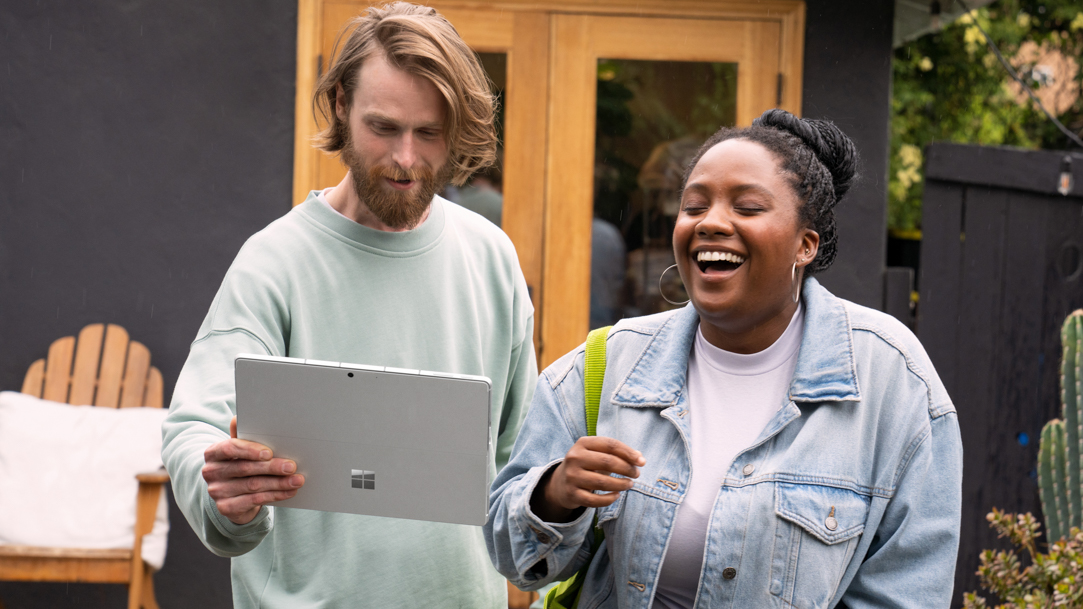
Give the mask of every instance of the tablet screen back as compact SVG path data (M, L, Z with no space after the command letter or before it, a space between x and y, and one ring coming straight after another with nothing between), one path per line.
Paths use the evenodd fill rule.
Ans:
M293 498L273 504L277 506L474 525L483 525L487 518L489 471L492 461L490 437L490 381L484 378L275 357L240 355L236 360L238 437L268 445L276 456L294 460L306 483Z

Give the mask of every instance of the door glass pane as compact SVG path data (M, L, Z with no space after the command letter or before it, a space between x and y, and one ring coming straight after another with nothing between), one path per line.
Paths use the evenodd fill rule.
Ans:
M594 328L614 323L618 319L676 308L664 300L659 291L659 277L673 262L672 233L679 206L678 191L684 168L701 144L720 127L735 125L737 63L715 63L600 59L598 63L596 141L594 176L594 211L592 242L590 327ZM678 303L687 299L675 268L665 275L665 296Z
M506 82L506 68L507 56L503 53L478 53L480 61L492 84L492 90L497 99L496 129L498 138L497 160L492 166L476 173L464 186L458 187L449 184L441 195L446 198L482 215L498 226L502 226L502 167L503 155L504 105Z

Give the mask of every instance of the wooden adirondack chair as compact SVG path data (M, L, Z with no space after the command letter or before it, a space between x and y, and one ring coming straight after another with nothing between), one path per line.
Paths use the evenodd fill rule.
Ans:
M158 369L150 365L150 352L142 343L131 341L125 329L117 325L91 324L82 329L77 340L71 336L58 339L49 348L47 359L40 359L30 365L21 392L45 399L70 404L114 408L146 406L161 408L163 401L162 376ZM158 609L152 581L153 570L141 558L143 536L152 531L162 487L169 479L164 470L138 474L138 488L134 546L130 549L74 549L0 545L0 580L25 581L123 583L129 588L128 609Z

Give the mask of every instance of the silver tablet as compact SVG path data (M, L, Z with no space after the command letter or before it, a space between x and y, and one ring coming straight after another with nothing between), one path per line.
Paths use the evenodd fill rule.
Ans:
M473 525L485 524L488 514L489 471L493 461L490 427L490 378L289 358L242 354L235 361L238 437L268 445L276 456L294 460L306 483L294 497L275 506Z

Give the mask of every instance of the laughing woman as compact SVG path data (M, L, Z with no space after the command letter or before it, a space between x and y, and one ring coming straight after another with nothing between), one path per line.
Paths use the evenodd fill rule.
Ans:
M962 449L955 409L917 338L893 318L835 297L810 276L829 267L837 253L834 209L855 176L856 152L851 141L830 122L801 119L772 109L746 129L722 129L704 144L686 172L673 239L677 266L691 299L689 307L620 322L608 333L606 366L596 436L587 436L583 392L584 349L580 347L545 370L510 461L493 484L486 537L495 566L517 586L530 590L571 576L590 561L578 607L666 608L747 607L947 607L950 601L959 533ZM590 528L595 519L606 536L592 557Z

